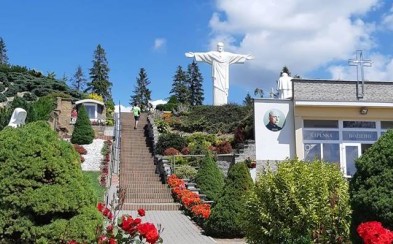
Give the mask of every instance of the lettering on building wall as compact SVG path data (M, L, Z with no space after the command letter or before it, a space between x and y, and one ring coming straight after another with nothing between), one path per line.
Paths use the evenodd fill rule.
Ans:
M320 131L308 130L304 130L303 133L303 140L338 140L339 138L339 132L337 131Z

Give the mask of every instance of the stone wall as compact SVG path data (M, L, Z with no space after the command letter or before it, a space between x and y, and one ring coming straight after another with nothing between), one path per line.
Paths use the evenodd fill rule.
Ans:
M357 90L362 88L361 81L357 87L357 81L326 80L315 80L299 79L293 78L294 100L297 101L316 101L339 102L393 102L393 82L385 82L365 81L364 88L364 98L357 98ZM360 89L359 94L361 93Z

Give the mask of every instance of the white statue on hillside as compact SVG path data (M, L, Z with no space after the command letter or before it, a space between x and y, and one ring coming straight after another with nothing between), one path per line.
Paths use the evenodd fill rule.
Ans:
M229 79L229 65L237 63L243 63L247 60L254 59L251 55L236 54L224 51L224 45L222 42L218 42L217 47L217 51L211 51L202 53L200 52L189 52L185 53L185 57L194 57L195 61L200 61L205 62L212 65L213 92L213 105L224 105L228 103Z
M27 112L22 108L15 108L13 112L9 123L8 126L10 126L15 128L25 124L25 120L27 115Z
M291 82L292 77L290 77L287 73L283 72L281 76L277 82L278 98L281 99L288 99L292 98L292 80Z

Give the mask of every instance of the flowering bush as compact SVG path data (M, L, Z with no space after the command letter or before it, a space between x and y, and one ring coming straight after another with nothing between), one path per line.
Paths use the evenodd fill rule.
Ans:
M203 204L198 204L192 207L191 210L191 211L194 215L198 217L202 217L204 219L208 219L210 215L211 211L211 209L210 204L202 203Z
M75 144L73 145L75 149L78 153L82 155L86 155L87 154L87 150L82 146L77 144Z
M391 244L393 241L393 232L389 230L384 228L380 222L376 221L371 221L362 223L357 227L357 231L359 235L363 240L364 244Z
M176 149L172 147L168 147L170 148L165 149L163 153L163 155L167 156L178 155L180 154L179 150Z
M198 194L186 188L184 180L179 179L174 173L167 178L167 182L171 189L174 198L182 204L187 213L191 214L191 217L200 218L204 220L208 219L210 215L210 204L203 203Z
M145 216L145 209L138 209L138 217L134 218L129 215L123 215L119 221L119 224L116 226L114 222L114 216L110 210L102 203L98 203L97 208L109 221L104 233L98 237L98 244L107 244L130 243L143 243L156 244L164 242L160 236L160 233L157 229L154 224L148 222L142 223L141 217Z

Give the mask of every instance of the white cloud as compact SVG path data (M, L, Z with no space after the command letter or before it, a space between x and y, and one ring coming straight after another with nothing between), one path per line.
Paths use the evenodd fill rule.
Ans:
M376 29L374 23L367 23L362 19L366 14L379 6L378 0L332 0L328 1L320 0L284 0L280 1L262 0L247 0L237 1L217 0L217 10L210 19L210 25L213 34L209 46L214 49L218 41L225 41L225 50L245 54L251 54L256 58L236 67L231 66L231 82L253 87L265 86L266 91L273 87L283 66L287 66L292 73L305 77L307 73L324 66L333 75L343 78L348 74L347 70L356 69L355 67L328 67L332 62L345 61L352 57L357 49L370 50L376 46L375 39L373 35ZM388 59L384 61L374 61L381 64L380 71L390 63ZM377 73L373 71L373 75L382 76Z
M127 107L122 105L118 106L120 105L115 105L115 113L118 113L119 111L119 107L120 109L120 111L123 112L131 112L131 108L132 108L131 106L127 106Z
M390 13L388 13L382 17L382 21L383 27L384 25L387 29L392 30L393 30L393 6L392 6L389 12Z
M154 42L154 50L160 50L165 49L166 45L166 39L164 38L156 38Z

